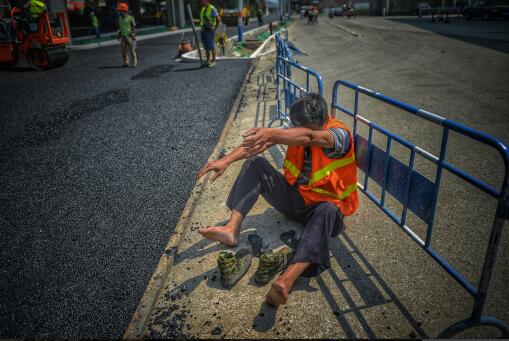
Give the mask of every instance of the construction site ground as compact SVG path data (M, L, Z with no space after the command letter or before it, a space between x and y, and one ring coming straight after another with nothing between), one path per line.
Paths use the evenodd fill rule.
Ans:
M281 248L280 234L289 230L300 231L302 227L279 214L261 198L243 223L239 247L231 248L203 239L197 231L200 227L225 223L230 216L225 201L242 164L234 163L216 182L198 181L185 211L125 336L132 337L269 338L421 338L435 337L448 326L470 316L473 300L459 285L380 210L361 193L359 212L345 219L347 230L332 242L330 250L332 268L313 279L299 279L286 305L274 308L263 302L270 285L259 287L252 278L259 262L256 257L247 273L231 291L221 287L216 259L220 251L249 247L247 236L256 232L273 251ZM350 28L357 30L357 36L335 27L324 19L316 26L297 21L290 26L290 39L309 54L298 59L303 64L320 72L325 80L325 96L329 102L333 82L338 79L348 79L488 132L503 139L508 137L507 121L500 123L504 103L499 85L508 79L501 72L508 57L505 53L433 33L409 32L401 22L387 32L352 24ZM476 196L461 182L449 178L439 201L434 246L449 262L475 284L478 280L492 218L493 202L484 197ZM212 158L220 157L240 144L243 132L254 126L265 126L276 116L274 54L257 60L245 88L239 110L232 113ZM365 107L369 118L378 120L396 133L413 138L431 150L438 133L408 114L396 114L375 104ZM504 235L485 312L504 321L509 321L507 261L509 257L508 238ZM457 147L457 160L468 169L477 169L473 165L480 152L461 143ZM482 164L491 171L480 171L482 177L492 182L500 172L496 167L496 158L486 154ZM281 170L285 150L276 145L262 155ZM473 328L461 337L492 337L498 334L489 328ZM483 59L492 59L495 70L487 70L480 66ZM459 73L460 69L471 65L478 67L471 74ZM490 79L481 79L474 85L466 80L478 77L477 71ZM420 172L433 178L433 170L424 164ZM412 58L405 58L406 52L423 46ZM467 50L465 58L459 58L460 49ZM468 150L477 154L470 159L466 157ZM416 232L422 236L426 231L421 227ZM483 103L485 96L491 96L489 103ZM488 123L478 120L480 114ZM464 60L456 64L451 60Z

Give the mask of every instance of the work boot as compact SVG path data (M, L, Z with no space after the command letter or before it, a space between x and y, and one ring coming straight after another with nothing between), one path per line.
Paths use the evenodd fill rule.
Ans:
M285 247L275 253L270 250L262 253L259 259L259 264L254 277L255 282L261 285L264 285L270 282L273 277L277 274L283 271L288 265L293 255L293 251L289 247Z
M208 65L209 68L213 67L217 64L216 63L214 60L212 63L211 61Z
M227 289L231 289L243 276L248 270L251 264L252 260L252 255L248 249L240 249L235 255L229 251L224 251L220 252L217 262L218 262L218 267L220 271L221 281L222 286Z

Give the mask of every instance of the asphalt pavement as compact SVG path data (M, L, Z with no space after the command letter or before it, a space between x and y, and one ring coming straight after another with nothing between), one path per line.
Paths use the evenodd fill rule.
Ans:
M121 68L121 55L119 46L83 51L71 51L68 65L41 73L24 68L0 72L0 279L0 337L49 337L116 338L121 337L133 314L163 250L181 214L195 181L195 174L207 160L217 141L239 87L250 65L250 61L220 61L215 68L199 68L198 64L181 64L173 61L181 36L172 36L138 42L138 68Z

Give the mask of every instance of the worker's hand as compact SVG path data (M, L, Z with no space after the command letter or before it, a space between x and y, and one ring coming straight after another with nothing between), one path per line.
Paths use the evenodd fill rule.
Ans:
M273 130L269 128L251 128L251 129L242 134L244 140L241 146L247 148L262 147L271 141L270 140Z
M211 180L212 182L216 180L218 177L222 175L227 168L229 164L223 159L219 159L219 160L212 161L206 164L197 174L197 179L201 178L206 174L211 171L212 171L216 172L212 175Z

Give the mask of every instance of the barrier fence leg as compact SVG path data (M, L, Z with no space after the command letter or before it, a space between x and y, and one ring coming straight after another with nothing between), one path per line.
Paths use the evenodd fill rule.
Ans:
M477 291L474 302L472 314L470 318L456 323L451 326L441 333L437 338L449 338L469 328L477 326L492 326L498 329L501 333L502 338L506 339L509 338L509 326L504 322L491 317L483 317L482 314L488 291L490 282L497 256L498 250L500 245L501 237L509 204L509 185L506 181L502 195L502 199L498 203L496 214L486 253Z

